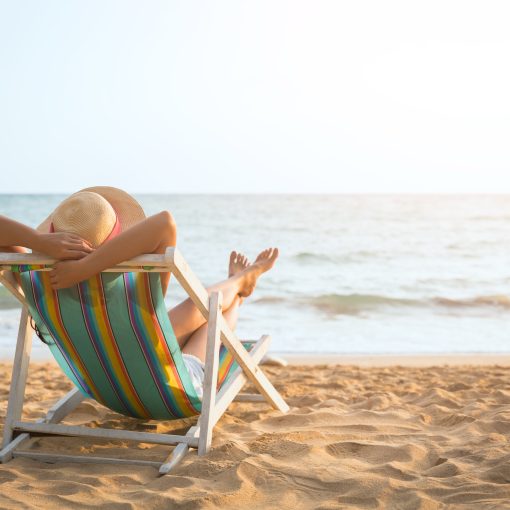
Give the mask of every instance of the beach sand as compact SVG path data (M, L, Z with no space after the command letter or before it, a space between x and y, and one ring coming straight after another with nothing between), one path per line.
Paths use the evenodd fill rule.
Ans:
M198 458L195 450L170 474L160 478L155 468L131 465L51 464L20 458L0 466L0 508L72 508L145 509L248 508L252 509L309 508L322 509L359 508L424 509L447 508L510 508L510 370L502 365L478 365L476 356L464 359L473 363L457 366L391 366L391 360L386 360L386 366L314 365L264 366L265 370L292 408L286 416L262 403L234 403L215 428L212 451L206 456ZM167 447L46 437L33 439L31 447L40 451L132 457L159 461L166 457ZM33 364L30 371L25 418L35 419L71 385L54 364ZM144 429L143 425L118 415L89 400L80 405L66 423ZM0 363L0 417L3 423L6 409L11 366ZM158 424L157 432L181 431L194 420L182 420L168 424Z

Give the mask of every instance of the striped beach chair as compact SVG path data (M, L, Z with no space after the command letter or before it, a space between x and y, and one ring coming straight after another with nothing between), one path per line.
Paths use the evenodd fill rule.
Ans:
M124 462L157 466L161 474L167 473L180 462L190 448L197 448L199 455L207 454L211 445L213 428L233 400L266 401L274 408L287 413L288 406L258 365L268 348L271 337L265 335L256 341L240 341L224 320L221 311L221 292L209 295L176 248L169 248L164 255L144 255L118 265L68 289L52 290L48 272L55 260L33 254L0 254L0 281L23 303L0 459L4 463L16 456L34 458L49 462L62 461L119 463ZM165 307L159 273L168 271L173 274L208 322L208 334L203 399L199 400L185 365ZM21 421L32 335L31 319L38 335L48 346L57 362L76 387L52 407L43 419L33 422ZM18 449L32 434L41 434L124 440L176 446L162 463L143 460L88 456L58 455ZM127 416L144 420L171 420L198 416L197 422L184 435L65 425L60 423L85 398L91 398L112 410ZM253 394L239 394L246 380L252 381L259 393ZM22 283L19 287L8 273L19 272Z

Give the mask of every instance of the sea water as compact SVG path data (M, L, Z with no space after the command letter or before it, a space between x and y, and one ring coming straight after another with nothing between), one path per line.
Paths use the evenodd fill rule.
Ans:
M242 338L254 338L268 332L273 337L272 350L276 352L350 353L403 353L510 352L510 196L497 195L202 195L135 195L148 215L166 209L172 212L178 227L178 246L193 270L206 285L226 278L229 252L235 250L245 253L252 261L263 248L277 246L281 254L273 270L262 276L254 293L241 307L238 331ZM0 195L0 213L35 227L64 199L65 195ZM0 288L0 358L11 357L14 349L20 310L5 289ZM186 297L174 280L165 301L170 308ZM36 359L49 357L46 348L34 337Z

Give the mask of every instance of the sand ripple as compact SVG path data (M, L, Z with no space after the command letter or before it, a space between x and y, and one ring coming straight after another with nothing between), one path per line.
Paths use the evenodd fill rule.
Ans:
M194 451L171 475L159 478L155 469L150 467L64 464L52 465L25 459L16 459L0 468L0 508L95 508L99 506L110 509L195 508L305 509L378 508L383 509L510 508L510 370L500 367L363 368L325 365L312 367L265 368L291 406L291 411L285 416L262 404L235 403L217 426L210 455L199 459ZM162 460L167 452L164 447L116 442L81 441L73 438L36 438L30 446L39 451L55 451ZM70 385L54 366L40 365L32 369L26 418L35 419ZM90 421L96 426L120 426L143 431L147 426L115 414L88 400L80 406L68 422L76 425ZM0 414L3 421L10 368L0 364ZM158 432L183 431L194 420L180 420L169 424L153 424Z

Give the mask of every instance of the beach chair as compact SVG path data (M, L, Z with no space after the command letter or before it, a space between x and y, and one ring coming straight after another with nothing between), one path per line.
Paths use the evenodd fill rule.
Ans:
M0 281L22 303L22 309L1 451L0 462L7 462L13 457L27 457L49 462L90 462L120 464L127 463L156 466L161 474L167 473L181 461L190 448L198 448L198 455L206 454L211 446L213 428L232 401L265 402L284 413L290 409L258 365L269 347L270 337L264 334L259 340L241 341L225 322L221 310L221 293L208 293L177 249L169 247L163 255L144 255L118 265L70 288L57 291L51 289L48 272L56 260L35 254L0 253ZM203 400L198 398L185 365L165 308L159 272L172 273L207 321L208 329ZM32 317L40 338L47 343L57 362L76 387L50 408L45 417L33 422L21 421L33 330L30 323ZM163 463L140 459L124 459L94 456L53 454L17 449L33 435L56 435L128 441L175 446ZM124 415L145 420L168 420L198 416L198 421L183 435L59 424L85 398L92 398L107 407ZM246 380L252 381L258 393L240 394ZM20 289L13 277L12 272L18 272L23 281Z

